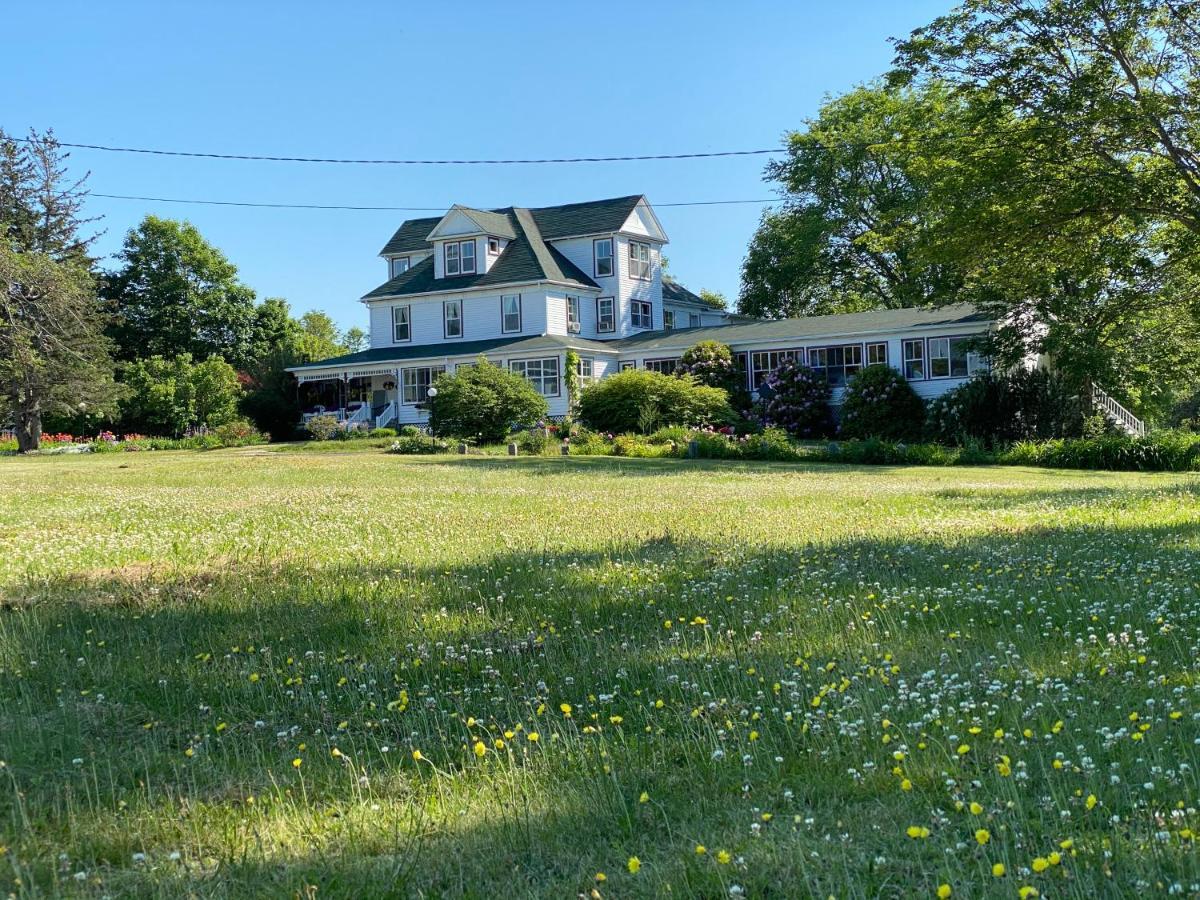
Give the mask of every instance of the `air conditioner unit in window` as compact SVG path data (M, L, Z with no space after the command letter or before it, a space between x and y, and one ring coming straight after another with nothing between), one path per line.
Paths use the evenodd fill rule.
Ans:
M568 323L567 329L569 333L581 333L581 325L578 323Z

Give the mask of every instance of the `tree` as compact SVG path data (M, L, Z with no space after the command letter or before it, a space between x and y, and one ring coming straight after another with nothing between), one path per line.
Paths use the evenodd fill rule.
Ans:
M492 364L481 356L476 363L439 378L436 385L436 394L428 400L430 429L435 436L469 438L484 443L499 443L514 430L533 425L548 413L548 403L524 377Z
M31 132L25 142L16 142L0 131L0 416L12 418L21 452L38 449L44 414L76 415L85 410L102 411L115 397L108 343L103 336L104 321L97 303L87 249L93 238L80 233L88 221L79 215L86 195L84 177L73 181L67 177L63 154L52 134Z
M102 409L116 394L112 377L112 367L91 275L78 261L61 260L41 251L16 252L7 241L0 241L0 414L12 415L20 452L39 449L43 413L74 413L89 408Z
M335 324L329 315L320 311L307 311L299 319L300 332L298 338L297 349L302 362L311 362L345 354L348 350L339 333Z
M187 353L170 358L153 356L135 361L124 368L123 379L128 392L122 407L124 424L131 429L158 434L178 435L191 427L217 427L236 419L242 388L236 371L220 357L215 356L196 364Z
M130 230L119 255L121 267L106 277L102 292L115 318L110 332L118 345L120 358L128 360L148 355L171 357L186 353L201 360L218 354L236 366L245 366L251 357L255 340L256 314L253 291L238 280L236 267L189 223L148 215L137 228Z
M765 212L743 263L739 313L771 318L929 305L955 298L963 278L957 267L916 255L927 220L924 212L929 201L931 170L897 135L928 137L955 126L963 110L933 83L918 90L869 85L827 102L805 129L788 135L788 157L767 165L767 178L779 182L787 196L782 210Z
M361 328L355 326L346 330L343 336L342 341L348 353L356 353L366 349L368 345L368 334Z
M1141 0L971 0L899 44L894 83L946 85L970 115L962 129L925 144L925 154L934 158L935 221L922 252L927 259L950 260L969 272L966 296L1009 323L995 349L1003 360L1033 349L1054 354L1056 365L1082 392L1094 380L1152 417L1166 410L1198 377L1200 307L1196 290L1200 267L1200 169L1197 162L1200 71L1200 15L1195 4Z
M728 301L724 294L718 291L701 289L698 295L701 300L715 309L724 310L728 310Z
M255 308L251 357L254 363L281 354L293 356L298 355L301 330L300 324L291 316L289 304L283 298L271 297L264 300Z

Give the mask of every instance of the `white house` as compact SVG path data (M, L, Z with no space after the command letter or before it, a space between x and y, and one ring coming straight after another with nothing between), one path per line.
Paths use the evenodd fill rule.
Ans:
M455 205L442 216L405 221L382 249L388 280L362 297L370 313L370 349L291 368L309 399L351 424L395 425L425 423L429 390L440 374L473 362L481 355L526 377L548 400L552 417L568 413L562 370L569 349L580 356L579 374L584 384L630 366L672 372L685 349L703 338L727 343L739 358L751 391L784 358L797 357L828 375L836 404L846 379L864 366L883 362L903 372L921 397L933 398L957 386L986 364L970 348L970 342L995 324L968 305L884 311L778 320L752 320L715 309L661 273L661 256L668 237L648 201L641 195L552 207L481 210Z

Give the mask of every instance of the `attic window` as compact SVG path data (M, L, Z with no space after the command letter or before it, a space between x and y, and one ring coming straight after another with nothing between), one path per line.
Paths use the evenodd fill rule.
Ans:
M444 275L453 276L463 274L474 274L476 270L475 263L475 242L471 241L447 242L444 247Z
M390 277L394 278L408 271L410 267L410 258L406 256L404 257L392 258L390 266Z
M498 255L500 251L500 246L499 239L494 237L489 237L487 240L487 252L491 255Z

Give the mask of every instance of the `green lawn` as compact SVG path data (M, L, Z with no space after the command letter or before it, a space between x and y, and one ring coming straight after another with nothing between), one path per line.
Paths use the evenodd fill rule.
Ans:
M395 458L376 452L307 454L259 450L0 460L0 895L243 897L510 896L933 896L945 884L958 896L1088 897L1200 892L1200 788L1200 477L993 468L903 469L590 459Z

